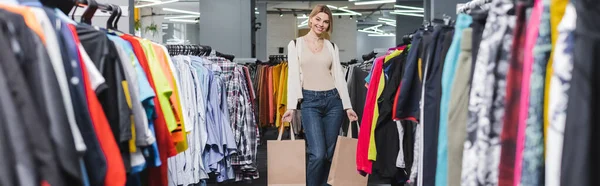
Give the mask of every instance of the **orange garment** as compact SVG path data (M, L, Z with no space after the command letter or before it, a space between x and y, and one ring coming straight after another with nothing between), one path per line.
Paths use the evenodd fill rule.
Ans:
M274 118L275 116L273 110L274 112L274 99L273 95L274 89L272 78L273 80L273 67L268 67L267 75L268 93L268 98L267 98L269 103L268 108L269 118L268 120L270 125L274 124Z
M32 12L30 7L20 6L5 4L0 3L0 8L1 8L8 11L12 13L19 14L24 18L26 24L32 31L38 35L44 44L46 43L45 36L42 28L39 21L36 17L34 13Z
M78 50L84 86L91 120L101 148L106 159L107 170L105 178L105 186L126 185L126 173L125 168L119 147L116 142L106 116L98 99L95 92L92 88L86 67L81 56L84 51ZM80 41L73 25L68 25L71 31L77 44L80 45Z
M161 46L153 43L153 47L157 58L158 59L169 85L173 91L173 93L170 98L170 100L177 124L177 128L173 131L171 131L172 136L173 140L176 144L177 152L181 152L185 151L188 147L187 140L187 136L185 130L185 125L183 121L183 115L181 106L180 97L173 73L170 68L168 62L167 58L169 57L164 51Z

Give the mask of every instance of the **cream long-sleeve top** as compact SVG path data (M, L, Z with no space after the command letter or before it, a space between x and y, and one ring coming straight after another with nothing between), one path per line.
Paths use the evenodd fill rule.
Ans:
M289 42L287 49L288 49L288 85L287 108L292 109L297 108L298 103L303 97L302 93L303 75L301 68L300 59L302 52L304 42L302 38L298 38ZM350 100L346 81L342 72L342 68L339 56L339 49L333 45L330 41L325 39L324 42L324 46L327 47L333 58L331 73L333 76L334 83L342 101L344 109L353 109Z

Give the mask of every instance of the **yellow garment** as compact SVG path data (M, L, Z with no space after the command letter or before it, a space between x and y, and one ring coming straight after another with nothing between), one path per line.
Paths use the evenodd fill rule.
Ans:
M277 100L278 105L277 109L276 126L279 127L282 123L281 119L283 115L286 111L287 109L286 105L287 97L287 89L288 69L288 65L287 63L283 63L281 69L280 78L278 87L278 96ZM289 126L289 122L284 122L284 126L287 127Z
M377 151L377 149L375 145L375 130L379 116L379 113L378 104L376 101L375 105L373 118L372 122L370 142L369 146L368 157L369 160L376 161ZM381 73L380 78L377 95L377 100L378 100L382 93L385 86L385 73ZM403 50L396 50L387 56L386 56L384 60L384 63L386 63L391 59L401 54Z
M550 12L551 34L552 50L546 69L545 85L544 98L543 115L544 129L544 136L547 136L547 132L549 125L549 120L548 116L549 112L549 98L551 82L551 78L553 75L553 52L555 48L556 42L558 35L558 26L564 15L566 7L569 1L567 0L551 0ZM546 145L546 140L544 140L544 144Z
M170 101L171 107L175 116L177 127L172 133L172 139L176 144L176 148L178 153L185 151L188 147L187 140L187 136L183 114L183 110L181 105L181 101L179 92L178 83L175 77L171 66L172 62L169 57L167 51L164 50L162 46L152 43L155 51L156 56L163 72L169 85L173 91L173 95L170 97Z
M422 61L420 57L418 60L418 72L419 78L422 82L423 79L422 74Z
M370 141L369 145L368 158L369 160L376 161L377 153L377 151L375 143L375 136L374 134L377 122L379 115L378 103L376 101L375 105L373 118L372 123ZM385 73L381 73L377 93L377 100L378 100L382 93L385 86Z
M384 62L385 63L386 63L391 59L395 57L400 55L401 54L403 50L395 50L395 51L391 53L387 56L385 57Z
M129 148L130 152L136 152L137 148L135 141L136 137L135 124L133 116L133 114L130 114L131 125L132 137L129 141ZM128 85L127 81L123 81L121 82L128 106L131 110L132 108L132 104L129 90L128 89Z
M273 113L277 113L280 103L278 98L279 90L280 77L282 64L278 64L280 65L273 66L272 71L272 77L273 93L272 91L273 98L272 96L273 102L272 101L273 106L271 112ZM272 124L277 126L277 122L276 122ZM275 117L279 116L277 115L275 115ZM276 120L275 121L278 119L276 117Z
M151 41L139 39L140 42L146 56L151 73L151 80L154 82L160 107L161 107L167 126L168 130L172 131L176 129L177 125L173 111L169 100L173 92L166 79L165 75L162 70L157 58L154 52Z

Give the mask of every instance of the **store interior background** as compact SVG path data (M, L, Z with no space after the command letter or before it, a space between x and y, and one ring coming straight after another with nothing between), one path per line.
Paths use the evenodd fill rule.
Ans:
M100 2L120 5L123 10L129 10L122 16L127 17L118 23L121 31L132 33L162 44L192 44L207 45L223 53L235 55L236 58L255 58L262 61L267 61L270 55L287 55L286 45L293 39L300 36L301 29L307 29L304 16L309 14L312 7L317 4L323 4L330 5L334 13L334 31L330 39L340 47L340 57L342 62L347 62L353 59L362 60L361 56L375 50L383 50L401 43L402 36L413 32L421 26L425 20L435 17L440 18L444 15L454 16L458 0L399 0L379 0L372 4L361 5L360 3L374 0L317 0L305 1L273 0L119 0L104 0ZM108 16L96 15L92 24L103 25ZM394 5L408 6L408 8L399 7ZM376 27L377 34L371 28ZM421 9L413 9L409 7L416 7Z
M330 38L339 48L341 62L348 62L354 59L362 61L361 56L373 51L383 53L389 48L402 43L402 37L421 27L426 20L441 19L445 17L455 18L457 7L469 0L313 0L309 1L271 0L99 0L99 2L119 5L124 12L118 24L118 29L162 44L195 44L208 46L222 53L234 55L236 59L255 59L267 62L270 55L286 55L288 43L307 31L306 16L316 4L329 5L333 12L334 30ZM260 179L247 183L217 183L213 180L209 180L208 185L222 186L233 185L261 186L267 185L266 146L265 140L272 140L277 138L277 130L263 131L257 157ZM110 15L99 11L95 14L92 24L97 26L104 27ZM369 186L389 186L376 180L370 179ZM77 21L85 9L81 8L74 13Z

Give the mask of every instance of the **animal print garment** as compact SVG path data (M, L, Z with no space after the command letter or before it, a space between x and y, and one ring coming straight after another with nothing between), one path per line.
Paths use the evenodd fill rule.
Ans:
M506 91L506 75L508 71L510 53L512 44L513 30L515 26L515 16L507 13L514 8L512 0L497 0L492 3L486 23L475 66L469 103L469 113L467 127L467 138L464 145L462 177L462 185L467 186L492 185L497 185L498 181L498 169L500 153L500 133L502 130L504 111L504 99Z

